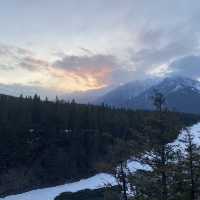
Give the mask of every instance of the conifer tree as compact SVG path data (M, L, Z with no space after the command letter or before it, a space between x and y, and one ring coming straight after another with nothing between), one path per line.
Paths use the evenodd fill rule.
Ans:
M181 140L184 146L185 146L185 150L183 153L183 161L182 159L183 170L182 170L184 182L185 182L185 186L189 186L186 188L188 191L188 193L187 198L190 200L196 200L199 194L199 188L200 176L199 172L200 166L200 148L195 144L194 140L194 136L190 130L189 129L185 129L185 134L183 139Z
M149 135L149 139L147 145L149 146L147 151L145 151L140 161L143 163L147 164L151 167L153 171L147 173L148 180L143 175L144 186L147 187L145 190L141 183L138 189L136 184L134 188L140 195L161 200L166 200L170 199L170 175L174 168L174 161L176 158L176 153L174 150L174 146L169 143L174 138L178 131L178 126L179 122L178 119L174 118L173 121L167 117L169 112L166 107L166 103L165 98L161 93L156 92L153 98L153 102L156 109L154 117L148 120L146 128L147 135ZM147 188L150 189L151 187L151 191L146 191ZM154 136L152 140L152 135Z

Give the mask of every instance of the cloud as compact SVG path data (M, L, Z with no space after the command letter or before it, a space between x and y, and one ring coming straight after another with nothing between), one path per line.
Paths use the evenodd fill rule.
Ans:
M15 58L19 58L24 56L28 56L32 55L32 52L29 50L22 48L10 45L8 45L0 44L0 57L4 57L7 56Z
M4 71L10 70L8 71L15 69L13 67L7 64L0 64L0 70L6 70Z
M68 70L79 71L82 69L88 69L95 70L100 69L105 67L110 68L114 68L118 65L115 57L111 55L96 54L96 55L89 56L85 55L81 56L69 55L71 56L66 55L65 57L60 60L56 61L54 64L54 66Z
M169 69L172 71L171 74L176 75L185 76L193 78L200 78L200 56L190 55L191 56L186 56L182 58L178 59L174 61L169 65Z
M22 68L31 71L39 71L43 69L48 67L49 65L48 61L43 60L38 58L37 57L34 53L27 49L9 45L6 45L0 44L0 70L13 70L17 68Z
M10 46L1 46L0 51L1 49L2 56L0 60L0 68L1 72L5 78L1 77L1 83L25 84L30 85L30 80L32 85L38 86L38 82L42 87L54 88L54 90L65 91L81 91L97 89L108 87L111 85L116 85L116 83L121 82L127 81L127 77L125 78L126 71L123 71L121 65L119 61L114 55L108 54L96 54L86 48L82 49L83 54L79 55L70 55L62 54L58 60L57 58L54 62L50 62L46 59L41 59L34 54L29 54L29 52L24 49L14 47ZM23 74L21 78L18 75ZM17 75L17 77L14 79L12 78ZM39 82L37 81L42 80Z
M0 44L0 70L3 71L10 71L10 73L16 69L16 68L20 68L19 63L24 63L25 65L24 60L25 62L27 57L33 56L33 53L30 51L26 49L10 45L8 45Z
M49 65L50 64L46 61L39 59L31 57L25 57L23 58L22 58L20 63L18 65L23 68L30 71L39 71L46 68L46 70Z
M157 30L147 30L142 34L140 34L138 40L140 44L141 49L137 51L132 50L132 54L131 58L133 65L134 70L135 68L135 75L139 77L153 75L152 71L157 71L170 63L174 60L188 55L195 54L199 49L199 41L198 34L192 32L191 28L184 28L184 23L178 26L178 30L172 29L167 31Z
M197 66L198 60L196 57L190 55L197 55L199 48L200 30L198 24L200 3L196 0L191 4L188 0L166 1L161 1L157 0L154 2L142 0L141 1L131 0L87 0L82 2L75 0L59 0L61 2L45 0L33 1L29 2L13 0L12 5L6 1L2 5L6 6L0 14L0 21L2 25L3 32L1 37L3 41L14 41L13 46L0 44L0 80L7 83L16 82L29 85L29 84L36 85L41 84L46 87L58 88L62 90L85 90L102 88L109 86L113 87L136 79L144 78L158 74L164 75L170 72L173 74L185 74L195 77L198 72ZM101 14L97 16L97 10L101 10Z
M91 80L95 81L97 85L98 84L104 86L111 83L109 83L111 74L116 70L121 68L121 66L119 62L115 56L111 55L95 54L96 55L91 54L88 56L89 55L76 56L72 55L72 56L67 55L60 60L55 61L53 65L54 68L62 70L66 73L76 75L77 81L79 77L88 81L89 85Z

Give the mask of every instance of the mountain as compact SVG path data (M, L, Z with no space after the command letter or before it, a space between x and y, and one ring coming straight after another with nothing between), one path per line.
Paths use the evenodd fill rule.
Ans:
M83 91L79 91L68 93L65 94L60 96L59 98L63 99L67 101L70 101L75 100L76 102L85 104L94 102L95 101L101 97L102 96L106 94L110 89L109 86L108 88L92 89L93 90Z
M19 97L22 93L24 97L25 96L32 96L32 97L36 94L40 96L42 99L46 99L44 98L47 97L51 100L55 100L56 98L56 96L61 96L60 92L57 92L57 93L53 90L49 89L39 86L32 86L17 84L6 84L0 83L0 94L4 94L12 96Z
M164 94L165 98L166 96L167 107L173 110L181 112L194 113L200 113L200 109L199 105L200 99L200 82L198 81L183 77L169 77L171 78L166 78L160 83L154 86L153 86L139 95L132 101L128 101L127 103L128 107L130 107L136 109L153 109L152 97L154 93L155 89L156 90Z
M95 103L99 104L104 103L104 104L119 107L123 107L125 106L127 101L131 101L140 94L151 87L159 82L159 80L147 79L149 80L141 81L143 80L138 80L122 85L111 91L107 93L98 99L97 100Z
M157 84L147 85L147 87L141 87L146 84L141 82L137 88L136 86L137 84L130 83L131 87L128 88L129 84L123 86L123 91L121 87L120 87L113 91L107 94L102 98L100 100L105 103L109 105L113 105L113 100L114 98L114 105L122 107L132 108L135 109L139 109L152 110L153 106L152 97L155 91L155 90L161 92L166 97L167 107L175 111L199 114L200 112L199 101L200 103L200 82L186 77L168 77L163 80L158 82ZM112 94L113 99L108 98ZM120 95L124 97L119 99ZM124 91L129 91L127 93ZM130 99L130 94L132 95Z

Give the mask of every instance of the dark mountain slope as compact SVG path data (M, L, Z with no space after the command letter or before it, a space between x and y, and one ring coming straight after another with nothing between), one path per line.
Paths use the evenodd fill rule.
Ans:
M155 81L150 79L149 80L143 81L134 81L121 86L107 93L95 101L96 104L100 104L102 103L113 106L120 107L124 107L124 102L129 101L131 101L137 96L149 88L153 85L157 83L159 81Z
M167 78L157 85L150 88L141 94L139 95L131 101L124 102L124 106L126 103L128 107L136 109L153 109L152 97L155 91L155 90L160 92L164 94L166 98L167 102L167 107L175 111L182 112L194 113L199 114L200 112L200 89L199 91L200 86L200 82L186 78L179 77L176 77L172 78Z
M200 82L198 81L183 77L170 77L158 82L154 82L138 81L127 84L116 89L99 98L98 103L104 103L112 106L128 108L137 109L152 110L153 108L152 97L156 91L161 92L166 97L167 103L167 107L175 111L191 113L200 114Z

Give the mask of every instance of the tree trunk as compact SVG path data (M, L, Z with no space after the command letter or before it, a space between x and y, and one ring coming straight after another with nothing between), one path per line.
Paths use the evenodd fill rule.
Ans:
M192 143L190 135L189 138L189 161L190 175L190 179L191 187L190 196L191 200L194 200L195 198L195 191L194 178L193 163L193 154Z
M126 187L126 179L125 174L123 168L123 164L124 163L120 162L121 173L122 183L122 188L123 196L123 200L128 200L127 196Z
M161 158L162 166L161 166L162 168L161 179L162 195L162 200L167 200L167 178L165 169L166 165L165 150L164 144L162 147Z

